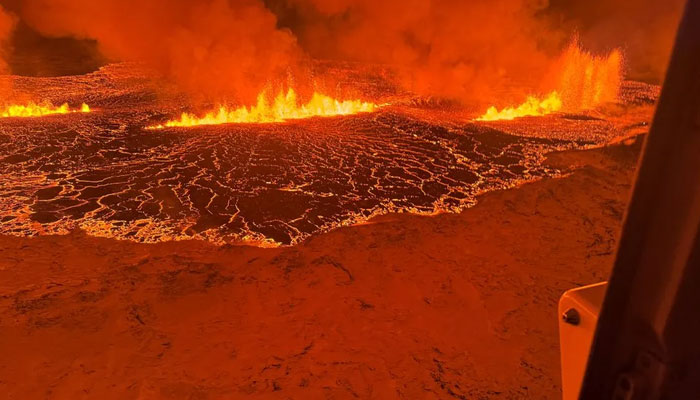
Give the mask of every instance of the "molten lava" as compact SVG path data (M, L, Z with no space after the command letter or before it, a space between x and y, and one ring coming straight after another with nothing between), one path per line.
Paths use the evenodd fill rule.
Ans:
M573 112L593 109L602 104L618 102L620 89L623 79L623 56L619 49L614 50L606 56L596 56L581 49L577 41L574 41L565 52L559 63L558 69L559 89L562 94L562 99L565 110Z
M500 111L495 107L490 107L484 115L476 120L481 121L512 120L516 118L528 116L540 116L560 111L562 107L562 101L557 91L548 94L550 95L542 101L533 96L529 96L526 102L517 107L508 107Z
M182 113L180 120L172 120L160 125L152 126L146 129L162 129L168 127L190 127L204 125L213 125L239 123L277 123L289 120L316 117L324 117L355 114L375 111L379 106L375 104L358 100L349 100L341 101L315 92L309 102L302 105L298 104L296 91L289 89L286 94L280 92L275 98L271 105L263 92L258 96L256 105L249 108L244 106L234 109L230 109L225 106L220 106L217 111L212 111L201 117L188 113Z
M87 104L83 103L79 109L71 109L67 103L57 107L49 103L39 104L32 102L22 105L10 105L0 109L0 117L4 118L19 117L23 118L30 117L40 117L48 115L61 114L66 114L79 112L86 113L91 111L89 106Z
M577 112L593 109L603 104L617 102L623 78L623 59L621 51L617 49L603 57L595 56L581 49L578 41L574 40L561 57L556 67L557 90L553 91L543 100L533 96L528 97L524 103L516 107L509 107L500 111L494 107L490 107L485 114L476 120L481 121L511 120L516 118L528 116L542 116L560 111Z

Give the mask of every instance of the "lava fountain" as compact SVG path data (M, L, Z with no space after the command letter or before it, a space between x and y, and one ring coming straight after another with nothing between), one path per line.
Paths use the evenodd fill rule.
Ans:
M545 99L541 100L533 96L529 96L527 100L522 104L516 107L507 107L500 111L495 107L490 107L484 115L476 120L481 121L512 120L513 119L526 116L540 116L549 114L561 110L562 106L562 101L558 92L554 91L548 95Z
M541 116L561 111L576 112L590 110L606 103L617 102L623 78L623 58L620 50L616 49L605 56L596 56L586 51L582 50L577 40L574 40L564 53L557 64L555 74L558 78L557 89L551 92L543 98L535 96L528 96L527 100L519 106L506 108L499 110L495 107L490 107L485 114L478 118L477 121L487 121L510 120L517 118L529 116Z
M218 110L209 112L200 117L190 113L182 113L179 120L171 120L159 125L151 126L146 129L162 129L168 127L190 127L204 125L213 125L243 123L277 123L289 120L316 117L327 117L371 112L380 107L376 104L359 100L347 100L341 101L319 93L314 93L308 103L302 105L298 105L297 94L292 88L285 93L281 91L274 99L273 104L269 103L264 92L258 95L256 105L249 108L245 106L233 109L219 105Z
M49 115L76 113L87 113L91 111L90 107L87 104L83 103L79 109L73 109L66 103L59 106L55 106L50 103L42 103L40 104L32 102L25 104L8 105L0 109L0 117L5 118L20 118L41 117Z

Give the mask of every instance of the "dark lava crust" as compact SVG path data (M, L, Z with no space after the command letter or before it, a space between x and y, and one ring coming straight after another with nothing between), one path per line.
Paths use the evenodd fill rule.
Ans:
M55 101L89 102L95 112L38 118L0 120L0 233L26 236L67 232L79 226L91 234L146 242L198 238L219 242L296 243L311 235L389 212L434 213L444 211L457 211L474 204L477 194L561 173L541 163L548 152L595 144L619 134L635 123L566 116L524 120L516 125L474 124L463 118L450 118L409 104L388 106L375 113L344 117L301 120L282 124L209 126L151 131L142 128L174 113L180 104L164 105L129 66L109 66L91 75L59 78L15 78L14 84ZM567 132L550 137L537 131ZM595 138L585 134L595 130Z

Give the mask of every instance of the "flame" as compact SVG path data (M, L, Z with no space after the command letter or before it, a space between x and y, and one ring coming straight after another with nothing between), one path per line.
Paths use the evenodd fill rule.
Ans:
M559 65L559 85L565 107L569 111L573 112L592 109L602 104L618 101L623 74L623 57L620 49L615 49L605 57L595 56L581 49L576 39L564 53Z
M558 93L554 91L547 96L543 101L533 96L528 97L526 102L517 107L508 107L500 111L495 107L490 107L484 115L476 120L481 121L514 120L512 119L528 116L541 116L559 111L562 107L562 101Z
M478 118L477 121L486 121L509 120L526 116L540 116L562 111L577 112L593 109L603 104L618 101L623 75L623 57L620 50L616 49L606 56L595 56L588 52L581 49L578 40L574 40L562 56L557 65L557 84L558 90L552 92L542 100L533 96L528 97L524 103L517 107L509 107L499 111L494 107L490 107L485 114Z
M269 105L264 92L257 96L257 104L249 108L244 106L234 109L230 109L225 106L221 106L215 111L209 112L202 118L190 113L182 113L179 120L171 120L163 124L149 127L146 129L162 129L168 127L188 127L204 125L213 125L239 123L277 123L289 120L316 117L323 117L345 115L375 111L379 106L373 103L351 100L340 101L319 93L314 93L309 102L303 105L298 105L296 92L290 88L285 95L282 91L274 99L273 103Z
M65 103L60 106L55 106L50 103L45 103L39 104L32 102L22 105L10 105L0 110L0 117L4 118L19 117L23 118L32 117L40 117L48 115L76 113L76 112L87 113L91 111L90 107L87 104L83 103L79 109L71 109L67 103Z

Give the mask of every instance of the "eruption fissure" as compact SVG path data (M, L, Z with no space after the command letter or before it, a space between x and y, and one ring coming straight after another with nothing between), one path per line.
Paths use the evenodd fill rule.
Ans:
M543 99L530 95L525 102L515 107L507 107L499 111L496 107L490 107L485 114L478 118L477 121L487 121L510 120L517 118L529 116L541 116L561 111L579 112L593 109L601 105L618 101L623 73L622 69L623 59L621 51L617 49L605 56L595 56L588 52L581 49L577 40L574 40L562 56L556 66L557 90L553 91Z
M3 108L0 108L0 117L5 118L22 118L39 117L58 114L81 113L87 113L92 111L87 104L83 103L80 108L72 108L66 103L59 106L55 106L50 103L40 103L30 102L25 104L20 104L8 105Z
M490 107L484 115L477 119L478 121L514 120L512 119L528 116L541 116L553 113L561 110L562 106L562 101L557 91L555 91L548 95L545 99L541 100L533 96L529 96L526 102L517 107L507 107L500 111L494 106Z
M273 103L269 103L263 92L258 96L256 105L249 108L245 106L233 109L223 106L219 106L218 110L209 112L201 117L191 113L182 113L179 119L167 121L163 124L151 126L146 129L161 129L169 127L189 127L205 125L213 125L243 123L277 123L289 120L316 117L326 117L371 112L381 107L374 103L357 100L338 100L319 93L314 93L310 100L305 104L299 106L296 92L290 88L285 95L282 91L275 97Z

